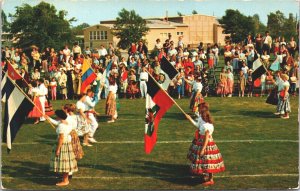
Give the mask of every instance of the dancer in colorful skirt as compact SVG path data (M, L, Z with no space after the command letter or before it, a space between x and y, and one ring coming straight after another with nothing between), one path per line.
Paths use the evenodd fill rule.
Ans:
M50 163L50 170L57 173L62 173L63 176L62 181L56 184L58 186L65 186L69 184L69 180L68 173L71 172L76 172L78 171L77 162L72 148L70 132L72 131L72 126L68 124L69 123L65 120L67 119L67 114L62 110L56 110L55 113L58 119L59 123L56 129L56 132L58 136L57 141L53 148Z
M29 90L28 94L31 96L33 101L35 105L28 115L28 118L35 118L35 120L34 124L38 124L39 122L40 117L44 116L43 115L42 111L42 107L41 103L39 99L39 89L36 81L34 81L30 84L32 85Z
M200 115L196 123L191 117L192 116L186 115L186 116L198 129L196 130L194 139L188 151L187 158L191 161L190 170L192 174L201 175L204 177L204 181L203 185L207 186L209 185L213 185L214 183L213 177L213 173L217 173L221 172L225 170L225 168L222 156L217 146L214 141L212 136L214 129L212 118L208 109L208 105L205 103L201 103L203 104L199 104L199 113ZM208 176L206 175L208 172Z

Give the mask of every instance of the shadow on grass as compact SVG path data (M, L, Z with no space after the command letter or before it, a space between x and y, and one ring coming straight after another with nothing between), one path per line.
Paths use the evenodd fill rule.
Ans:
M188 165L178 164L160 163L162 162L146 161L136 160L132 162L136 163L135 164L135 169L136 167L137 171L133 172L135 175L146 176L144 177L152 176L156 179L159 179L164 181L181 185L195 186L200 184L204 182L203 177L199 176L196 177L190 176L189 167Z
M239 111L238 114L250 117L263 118L279 118L276 116L272 113L268 111L260 111L242 110L243 111Z
M58 180L55 173L49 171L49 164L44 164L32 162L24 161L10 161L16 165L12 168L3 168L3 172L2 172L4 176L13 177L14 177L28 181L30 181L33 183L41 185L55 185L55 184ZM36 178L38 177L50 177L48 178Z

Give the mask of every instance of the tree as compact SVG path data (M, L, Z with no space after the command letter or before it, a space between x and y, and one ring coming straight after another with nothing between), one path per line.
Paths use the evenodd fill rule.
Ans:
M185 16L180 12L178 10L177 15L180 16Z
M89 27L90 25L86 23L83 23L77 26L72 28L72 33L75 35L83 35L83 29Z
M7 20L7 17L4 11L2 10L1 14L1 18L2 28L3 32L9 32L10 28L9 24Z
M198 14L198 13L195 9L194 11L193 9L192 14Z
M57 12L56 8L52 5L45 2L42 2L37 5L32 7L28 4L24 4L21 6L16 7L16 12L13 16L14 20L11 25L11 31L14 36L17 37L18 41L17 45L21 47L26 50L32 45L35 45L42 49L46 47L52 47L56 49L60 49L65 44L73 42L74 37L71 32L70 23L76 20L73 17L69 20L66 19L67 12L63 10Z
M224 29L224 31L223 32L227 34L231 34L231 40L235 43L243 41L247 36L249 34L255 35L254 34L254 23L252 17L248 16L248 17L242 14L237 10L228 9L227 11L226 9L225 15L220 19L219 20L220 23Z
M267 28L269 31L271 35L276 36L282 36L283 34L283 30L287 30L283 28L285 20L284 14L280 11L279 10L274 13L272 12L268 15Z
M254 34L255 34L259 33L264 34L267 29L267 27L261 22L258 14L254 14L252 17L252 19L254 23L254 27L255 31L254 29Z
M291 36L292 37L296 38L297 36L297 21L295 17L294 17L292 13L290 13L288 18L284 21L283 27L284 31L283 29L283 36L287 39L285 40L290 40Z
M141 17L137 14L136 14L134 10L129 11L123 8L118 14L119 15L116 19L116 24L114 25L113 32L112 32L116 37L120 39L120 40L117 45L119 48L126 49L134 42L135 43L139 41L142 37L146 35L149 30L149 29L146 25L146 21Z

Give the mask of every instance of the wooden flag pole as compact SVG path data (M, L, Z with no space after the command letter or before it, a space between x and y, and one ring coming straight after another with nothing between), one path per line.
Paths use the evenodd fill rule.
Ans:
M187 114L176 102L166 91L167 90L164 90L151 74L146 70L146 71L148 74L160 88L162 90L163 90L163 91L173 102L179 109L184 115L188 115Z
M36 106L34 103L27 95L14 81L15 80L12 80L9 76L8 74L7 76L12 83L23 93L23 96L24 94L26 98L35 106ZM56 128L47 117L46 119L54 129ZM37 107L38 111L42 114L43 114L43 117L44 115L42 111Z

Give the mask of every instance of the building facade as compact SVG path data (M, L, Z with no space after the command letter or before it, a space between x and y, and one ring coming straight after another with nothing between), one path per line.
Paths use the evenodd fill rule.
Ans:
M144 39L146 40L149 51L153 49L156 42L156 39L160 39L162 44L171 35L171 40L173 40L176 45L180 36L183 37L184 46L191 45L191 47L197 47L201 41L205 44L209 43L213 44L216 43L220 45L225 45L225 40L226 34L222 33L223 29L217 20L216 17L212 16L197 14L191 15L174 17L160 18L156 18L146 19L147 25L149 29L148 33L145 35ZM100 24L89 27L84 29L84 45L93 48L98 48L103 44L106 48L111 41L115 46L118 42L118 39L112 35L112 30L116 20L109 20L107 21L101 21Z
M101 44L102 45L105 47L108 47L109 43L113 43L115 46L116 40L114 37L112 33L112 26L110 26L98 24L98 25L91 26L84 29L84 47L97 48L99 48Z

